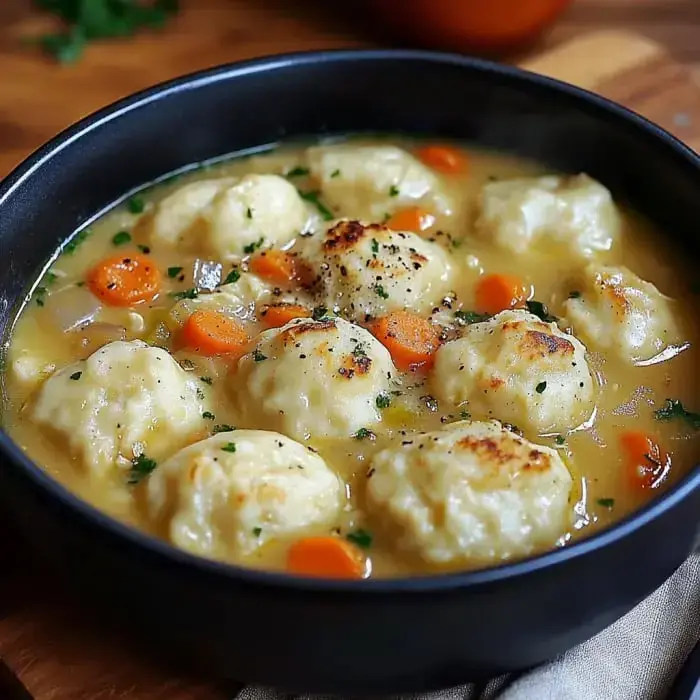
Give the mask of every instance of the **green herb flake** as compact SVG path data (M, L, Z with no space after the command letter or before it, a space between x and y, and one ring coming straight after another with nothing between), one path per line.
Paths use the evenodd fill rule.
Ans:
M385 299L389 299L389 295L386 291L383 286L379 284L375 284L373 288L374 291L380 298Z
M215 415L208 411L206 411L202 413L202 418L203 418L207 420L215 420Z
M67 255L73 255L80 246L90 237L92 232L89 228L85 228L75 234L71 240L66 243L63 249L63 253Z
M369 549L371 546L373 541L373 537L371 533L363 529L358 529L348 533L344 536L348 541L357 546L364 549Z
M170 292L168 295L176 299L196 299L199 295L197 288L191 288L186 290L178 292Z
M149 246L141 244L137 245L138 250L144 254L150 254L151 250Z
M468 325L485 321L489 318L489 314L483 314L472 311L462 310L458 310L454 312L455 318L460 325Z
M82 373L81 371L78 371L70 375L70 379L74 381L77 381L81 379Z
M312 320L319 321L327 317L328 313L328 307L320 305L313 308L312 313Z
M223 432L227 432L234 431L236 428L233 426L226 424L217 424L212 429L212 434L217 434Z
M45 280L46 284L49 285L53 284L58 278L57 275L50 271L46 273Z
M233 268L228 274L222 283L223 285L232 284L236 282L240 279L241 275L239 268Z
M608 509L612 509L615 503L615 499L611 498L601 498L597 500L597 504Z
M385 409L390 407L391 403L391 398L388 394L382 393L377 396L375 400L376 406L380 409Z
M376 255L379 251L379 244L377 240L373 238L371 242L371 247L372 253Z
M131 462L132 466L129 472L127 483L131 485L137 484L152 473L156 469L157 465L156 461L147 457L144 453L133 458Z
M305 177L310 174L310 169L302 166L296 166L288 171L285 175L285 177L290 178Z
M319 198L319 192L315 191L299 191L301 198L313 205L314 205L325 221L329 221L335 218L332 211L324 204L323 204Z
M236 451L236 444L232 442L227 443L221 447L221 450L230 453L235 453Z
M252 532L255 537L259 537L260 536L262 532L262 528L260 527L256 527L254 528L253 528Z
M254 361L256 362L260 362L268 359L266 355L265 355L257 348L253 351L252 356Z
M126 231L121 231L113 236L112 241L113 246L121 246L127 244L131 242L132 238L130 233Z
M547 387L547 383L546 381L542 381L536 385L535 390L538 394L542 394L546 389Z
M461 410L459 415L462 420L466 420L470 418L472 416L471 415L468 411L464 410Z
M35 302L39 307L43 307L45 304L45 298L48 292L47 288L43 286L36 286L34 293Z
M366 428L362 427L354 433L353 437L358 440L365 440L363 439L376 440L376 434L372 431Z
M142 197L138 196L134 196L129 199L127 203L127 207L130 213L137 215L143 213L146 205L145 201Z
M212 385L213 381L212 377L206 376L201 376L200 379L203 382L209 385Z
M549 314L548 306L543 303L535 300L526 301L526 305L529 312L539 318L543 321L548 323L557 321L558 319L554 316Z
M253 242L244 246L243 250L245 254L252 254L263 245L264 241L264 237L262 237L257 241Z
M167 270L167 274L169 278L173 279L177 277L182 271L184 267L178 266L174 266L172 267L168 267Z
M657 420L665 422L675 420L681 420L694 430L700 430L700 413L688 411L680 400L666 398L663 408L654 411L654 416Z
M332 178L336 178L340 176L341 174L341 173L340 169L336 169L331 173L330 177Z
M399 188L395 185L392 185L389 190L389 195L390 197L394 197L398 196L400 192Z
M253 217L253 211L251 207L248 207L246 211L246 215L248 219L252 219Z
M566 438L562 435L557 435L555 438L555 443L560 446L564 445L566 442Z

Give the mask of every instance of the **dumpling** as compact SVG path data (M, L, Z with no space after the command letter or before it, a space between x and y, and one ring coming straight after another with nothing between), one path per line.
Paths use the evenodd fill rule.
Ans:
M294 186L284 178L276 175L251 175L240 178L223 178L219 180L205 180L183 186L161 201L154 215L152 235L155 241L186 249L200 249L223 261L234 260L260 247L280 246L286 244L305 229L310 219L310 211Z
M554 243L562 246L576 256L587 258L598 252L610 250L618 235L619 219L611 194L603 185L585 175L567 177L551 176L536 178L523 178L490 182L483 187L479 200L480 215L477 221L477 229L482 235L491 239L499 246L517 253L523 253L541 244L550 245Z
M306 240L302 251L318 275L316 283L320 300L328 307L356 321L363 321L392 311L406 308L425 313L434 307L449 290L453 272L453 268L448 255L439 245L426 241L413 233L393 231L382 225L366 224L352 220L341 220L329 229L322 240Z
M322 320L296 319L281 327L262 332L254 350L239 360L236 371L229 376L228 388L240 416L239 425L263 425L301 440L312 437L349 437L361 428L370 428L382 419L376 404L377 396L389 390L396 372L388 352L369 332L340 318L327 318Z
M188 375L166 351L135 340L130 342L116 341L104 346L86 359L70 365L56 372L43 384L31 409L31 416L35 422L63 436L88 473L97 477L104 476L114 468L129 469L134 458L144 455L151 459L159 460L205 434L207 430L203 416L210 408L207 386L195 377Z
M467 561L493 562L528 555L540 549L551 548L572 524L572 508L569 503L573 479L558 454L552 449L534 444L504 428L497 421L479 422L461 421L436 431L405 440L376 454L372 460L367 486L368 507L372 515L396 535L398 544L434 564L454 564Z
M578 339L561 331L555 323L546 323L525 310L503 311L485 322L472 324L466 328L462 337L444 344L437 352L431 379L434 393L440 400L456 405L467 403L472 414L484 415L542 432L563 432L583 422L592 408L594 393L593 381L585 356L586 349Z
M378 221L397 208L421 201L433 210L446 214L451 212L452 206L446 194L440 191L440 181L432 171L406 151L394 146L374 146L347 144L339 144L312 147L307 150L307 157L313 177L320 183L323 201L341 216L349 216Z
M151 517L165 527L173 544L192 553L217 558L250 554L270 540L293 536L309 528L333 521L345 500L344 484L328 467L322 458L308 448L278 433L259 430L237 430L221 433L183 449L157 468L148 481L147 490L148 511Z
M625 267L603 267L590 265L584 271L582 284L576 295L565 302L566 316L576 332L597 349L611 350L628 363L650 359L661 352L669 345L680 341L681 335L674 317L673 301L661 294L654 285L641 279Z

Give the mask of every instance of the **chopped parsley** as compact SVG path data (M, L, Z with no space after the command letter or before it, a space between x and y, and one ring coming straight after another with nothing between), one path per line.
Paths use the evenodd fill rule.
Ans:
M391 404L391 397L387 394L383 393L376 396L375 402L378 409L384 409L388 408Z
M135 214L141 214L145 209L146 204L144 199L139 196L134 196L129 199L127 203L127 207L130 213Z
M263 245L264 241L264 237L262 237L257 241L244 246L243 250L245 254L252 254Z
M228 274L222 283L223 285L230 284L237 282L240 278L241 274L239 268L233 268Z
M63 249L63 253L67 255L71 255L75 253L78 248L83 243L89 238L92 232L88 227L78 232L71 240L67 242Z
M229 453L235 453L236 451L236 444L232 442L228 442L223 447L222 445L221 450Z
M124 245L128 243L132 240L131 234L127 231L121 231L113 236L112 241L113 246L119 246Z
M464 410L461 410L459 416L460 414L460 418L464 420L468 419L472 416L471 415L468 411Z
M688 411L680 400L672 399L667 398L663 407L653 412L654 416L657 420L662 421L681 420L694 430L700 430L700 413Z
M538 317L545 322L556 322L557 318L549 314L548 307L544 303L534 300L526 301L527 310L532 314Z
M202 418L203 418L207 420L215 420L215 415L208 411L206 411L202 413Z
M133 458L131 462L132 466L129 472L127 483L132 485L137 484L142 480L147 477L156 469L157 465L156 461L147 457L144 453Z
M170 296L176 299L196 299L199 294L197 288L191 288L186 290L178 292L170 292Z
M328 313L327 306L320 305L313 308L312 313L312 320L318 321L326 317Z
M336 169L331 173L330 177L333 178L339 177L341 173L340 169Z
M306 201L314 205L325 221L329 221L335 218L332 211L324 204L319 200L319 191L307 191L309 192L299 191L300 196Z
M248 207L246 211L246 215L248 219L252 219L253 217L253 211L251 207Z
M47 285L51 285L52 284L58 279L57 275L50 271L46 273L45 280Z
M399 195L399 189L396 185L392 185L389 190L389 196L391 197L395 197Z
M212 385L213 381L213 380L211 377L207 376L201 376L200 379L203 382L209 385Z
M373 539L372 534L361 528L346 534L346 539L360 548L367 549L371 547Z
M137 247L142 253L146 254L150 254L151 251L150 247L142 244L138 244Z
M353 437L358 440L362 440L367 439L372 440L376 439L376 434L372 431L366 428L362 427L354 433Z
M373 289L378 296L383 299L388 299L389 295L386 291L383 286L379 284L375 284L373 288Z
M36 301L37 306L42 307L45 305L45 298L47 294L48 290L45 286L37 286L34 293L35 303Z
M226 424L217 424L212 429L212 433L217 434L223 432L227 432L234 431L236 427Z
M615 502L615 499L611 498L601 498L597 500L598 505L610 509L614 506Z
M177 277L182 271L184 267L178 266L174 266L172 267L168 267L167 269L167 273L168 277L172 279Z
M78 371L70 375L70 379L76 381L80 379L82 375L82 371Z
M296 166L290 170L286 173L285 177L289 178L302 177L307 177L310 173L310 169L302 166Z
M256 362L260 362L265 360L269 358L265 355L257 348L253 351L252 356L254 361Z
M566 440L564 436L562 435L557 435L555 439L555 443L560 446L565 444Z
M574 290L569 292L568 297L570 299L576 299L581 297L582 296L580 291L579 291Z
M489 314L483 314L473 311L458 310L454 312L455 318L460 325L468 325L485 321L489 318Z
M254 528L253 528L252 532L255 537L259 537L260 536L262 532L262 528L260 527L256 527Z
M535 390L538 394L542 394L546 389L547 387L547 383L546 381L542 381L536 385Z
M357 343L357 344L353 349L351 353L354 357L366 357L367 354L362 343Z
M377 240L373 238L371 242L371 247L372 253L376 255L379 251L379 244Z

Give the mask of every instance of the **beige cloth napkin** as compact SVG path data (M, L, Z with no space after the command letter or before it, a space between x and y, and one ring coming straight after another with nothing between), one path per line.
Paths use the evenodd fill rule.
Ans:
M700 638L700 554L696 554L686 561L674 575L649 597L624 617L595 637L548 663L525 674L505 676L492 681L485 687L466 685L437 692L400 697L412 700L664 700L686 658ZM237 695L237 700L341 700L328 696L292 696L281 691L251 685Z

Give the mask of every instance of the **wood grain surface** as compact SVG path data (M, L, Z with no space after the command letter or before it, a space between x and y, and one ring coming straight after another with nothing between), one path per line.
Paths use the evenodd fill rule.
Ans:
M0 178L29 152L73 121L120 97L164 79L223 62L283 51L349 46L392 45L392 36L369 23L354 3L346 3L342 12L335 11L337 3L273 0L182 0L184 10L166 31L141 35L127 42L111 42L90 47L83 61L72 67L57 66L23 43L23 38L50 29L52 21L31 10L30 0L0 0ZM8 524L0 522L0 700L222 700L233 697L237 688L190 678L159 665L102 634L81 608L56 587L50 573L30 557ZM666 127L700 150L700 90L692 78L700 73L700 0L578 0L534 52L516 59L525 67L599 92L629 106ZM644 35L629 34L630 28Z

